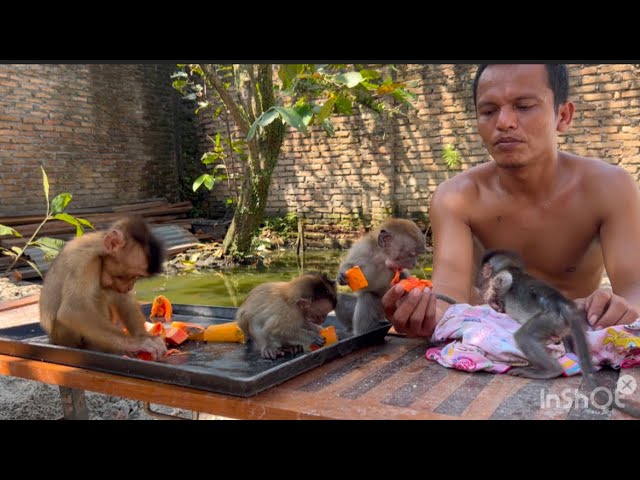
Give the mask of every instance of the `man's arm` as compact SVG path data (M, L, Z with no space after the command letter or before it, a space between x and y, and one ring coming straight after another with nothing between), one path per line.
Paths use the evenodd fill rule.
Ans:
M389 290L382 300L387 319L392 322L397 331L412 336L423 336L430 337L444 313L451 306L447 301L436 299L435 293L442 294L463 303L472 302L473 238L464 212L468 210L468 202L473 201L463 190L459 179L442 183L435 191L430 206L430 219L434 240L433 291L427 288L421 293L415 290L405 295L403 289L397 286Z
M636 320L640 311L640 256L638 252L640 244L640 193L637 186L629 174L623 170L618 168L606 173L610 176L606 184L606 196L604 217L600 229L600 238L606 271L610 279L613 291L606 289L599 289L584 300L588 322L597 328L620 324L629 324Z

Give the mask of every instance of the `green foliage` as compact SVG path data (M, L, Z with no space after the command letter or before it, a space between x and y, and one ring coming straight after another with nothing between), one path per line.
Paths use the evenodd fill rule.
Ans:
M329 137L335 134L329 118L334 114L352 115L356 105L362 105L379 113L398 114L402 105L413 108L411 101L415 99L415 95L407 91L405 84L395 82L388 76L383 79L380 72L370 69L350 70L345 64L286 64L277 66L277 76L281 83L273 86L277 95L276 104L261 112L252 112L250 108L241 109L251 124L245 139L238 141L226 140L227 149L236 153L242 161L247 159L247 143L261 136L264 129L276 120L306 134L309 124L321 126ZM215 119L226 108L215 89L211 87L207 71L213 71L226 81L223 86L231 91L239 89L235 86L254 81L253 65L209 65L207 69L199 64L178 64L179 70L172 75L172 85L185 99L197 102L196 115L209 109ZM221 180L229 180L230 174L225 161L227 155L220 141L221 133L217 132L213 141L214 149L202 155L201 162L206 165L214 164L212 173L203 174L194 181L192 187L195 191L203 186L210 190ZM392 97L399 103L395 107L383 101L383 97ZM249 89L248 94L256 93Z
M383 65L369 68L359 65L335 64L178 64L178 70L172 76L173 86L186 100L193 101L196 115L210 114L218 130L212 140L213 149L202 156L201 161L208 169L191 184L194 191L204 187L210 190L225 179L234 198L230 203L235 206L233 224L253 226L260 223L269 192L271 177L281 153L285 137L293 129L305 134L313 127L321 127L329 137L335 134L332 119L334 115L352 115L360 106L388 116L403 114L403 109L413 108L414 95L407 90L407 85L394 81L394 66ZM232 245L237 244L239 253L250 248L252 227L230 229L223 243L223 251L228 254Z
M13 261L9 266L6 271L10 271L28 247L35 247L42 250L46 259L51 260L57 255L64 245L63 240L46 237L42 237L36 238L39 232L45 223L50 220L58 220L66 222L76 227L76 235L81 236L84 232L85 227L93 229L93 225L88 221L84 219L75 217L64 212L73 197L68 193L62 193L54 197L49 203L49 184L47 175L43 167L41 167L43 178L42 182L46 200L47 209L45 217L29 239L22 248L16 247L7 248L0 246L0 254L13 257ZM12 235L18 237L22 237L21 233L10 227L0 225L0 235ZM42 274L34 263L25 259L25 260L42 278Z
M452 144L448 144L444 147L442 157L447 165L448 169L456 169L461 165L462 161L461 156Z
M283 217L275 217L265 218L262 223L257 234L254 238L252 244L252 250L256 250L277 248L284 245L292 232L297 232L298 217L295 212L289 212Z

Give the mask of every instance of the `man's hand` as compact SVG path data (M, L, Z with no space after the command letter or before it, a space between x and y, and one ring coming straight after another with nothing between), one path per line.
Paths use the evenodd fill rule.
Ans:
M627 301L622 297L613 293L610 289L604 288L600 288L586 298L576 299L576 304L585 310L587 319L589 324L596 329L600 329L615 325L624 325L632 323L639 317L638 312L635 308L631 307Z
M382 299L382 303L387 320L391 322L398 333L404 333L411 337L431 337L436 324L436 299L429 288L425 288L422 292L418 289L413 289L407 295L402 285L398 284L389 289Z

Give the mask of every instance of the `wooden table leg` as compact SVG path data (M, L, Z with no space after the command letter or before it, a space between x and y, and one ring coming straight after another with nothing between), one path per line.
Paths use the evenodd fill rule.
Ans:
M64 420L89 420L89 415L86 403L85 394L84 390L75 389L59 386L60 393L64 414Z

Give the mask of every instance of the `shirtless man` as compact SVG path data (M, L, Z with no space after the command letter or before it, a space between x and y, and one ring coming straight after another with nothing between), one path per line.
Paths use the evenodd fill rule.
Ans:
M574 104L568 100L568 74L564 65L483 65L478 68L473 86L479 134L493 160L476 166L440 184L432 198L430 212L434 242L434 266L432 278L436 291L462 303L482 303L473 285L480 249L510 249L520 253L530 273L550 283L584 307L590 324L597 328L634 322L640 311L640 195L637 184L625 170L600 160L581 157L558 150L557 135L568 130L573 120ZM406 295L400 286L389 290L382 300L386 315L398 331L414 336L430 337L449 304L426 289L421 294L415 290ZM598 288L605 268L614 290Z

